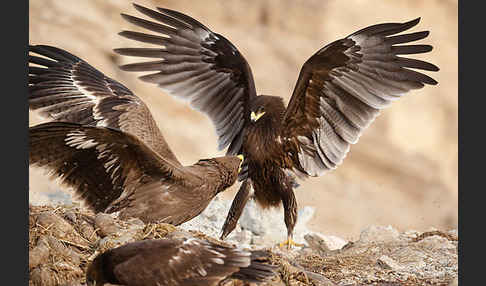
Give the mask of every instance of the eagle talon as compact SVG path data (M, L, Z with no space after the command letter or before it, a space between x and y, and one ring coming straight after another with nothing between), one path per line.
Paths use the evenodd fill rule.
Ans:
M279 243L279 247L281 247L281 248L285 245L287 245L287 249L291 249L292 247L293 246L302 247L305 245L303 244L297 243L289 236L287 240L283 242Z

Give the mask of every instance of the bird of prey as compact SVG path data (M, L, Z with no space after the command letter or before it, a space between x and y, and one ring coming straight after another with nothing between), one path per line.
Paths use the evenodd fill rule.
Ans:
M97 256L89 266L86 275L87 285L103 285L107 283L131 286L194 285L219 285L220 281L234 278L249 282L264 282L276 274L272 270L276 267L268 264L268 254L264 251L244 251L237 248L221 246L208 241L192 238L185 239L162 239L144 240L131 243L109 250Z
M288 238L286 242L290 247L297 218L297 203L293 190L296 184L295 179L322 175L340 165L348 152L351 144L356 144L360 136L382 110L411 90L437 84L436 80L416 70L439 71L438 67L430 63L402 55L427 53L432 50L432 46L408 43L423 39L430 35L428 31L399 34L419 24L420 18L402 23L386 23L369 26L331 43L320 49L303 64L290 100L286 108L281 97L256 94L255 84L249 64L235 46L228 40L188 15L164 8L153 10L134 4L136 10L152 19L148 20L124 14L122 18L153 33L122 31L120 35L129 39L155 45L151 48L126 48L114 49L120 55L151 58L156 61L137 62L120 66L124 71L153 71L139 78L144 81L156 84L169 94L187 100L193 108L206 114L215 125L220 149L228 147L227 154L243 154L245 158L239 178L242 184L234 199L223 228L222 239L234 229L248 198L253 197L262 208L283 205Z
M29 128L30 141L29 164L46 168L63 183L74 189L75 194L90 208L97 212L119 212L119 218L137 217L145 222L163 222L177 225L187 221L200 214L217 194L235 183L243 158L239 155L200 160L191 166L182 166L168 146L145 104L124 86L106 76L81 59L61 49L50 46L30 46L29 51L38 55L29 54L29 107L54 120Z

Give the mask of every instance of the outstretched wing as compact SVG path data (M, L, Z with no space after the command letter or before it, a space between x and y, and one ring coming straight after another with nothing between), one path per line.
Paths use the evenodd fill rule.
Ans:
M346 156L351 144L357 143L359 137L381 111L410 90L421 88L426 84L435 85L436 81L428 76L412 69L431 71L440 70L434 65L420 60L399 56L401 55L425 53L433 50L431 45L401 45L428 37L429 31L395 35L418 25L420 18L405 23L391 23L374 25L356 32L345 38L334 42L324 47L306 61L302 68L283 120L283 136L287 138L288 146L293 157L294 166L289 166L312 177L322 175L324 171L336 168Z
M156 48L128 48L114 49L117 53L128 56L156 58L156 61L128 64L120 67L126 71L156 71L153 73L141 76L141 80L156 84L169 94L190 101L190 106L205 113L212 120L219 138L219 150L223 149L229 145L228 154L235 155L241 147L243 135L242 131L250 119L249 102L255 95L255 88L251 70L245 59L231 43L221 35L214 33L202 24L190 17L179 12L162 8L156 8L159 12L134 4L135 9L156 21L154 22L123 14L123 18L133 24L158 34L156 35L130 31L124 31L119 34L130 39L160 46Z
M186 240L166 240L168 239L142 241L128 244L121 249L112 251L113 260L122 260L121 256L125 253L133 253L133 256L116 265L113 271L116 277L122 284L131 285L215 285L222 280L243 268L250 265L250 253L234 248L224 247L198 239L190 238Z
M120 129L136 136L161 155L177 164L180 164L176 157L172 152L152 117L150 112L146 105L127 88L118 82L109 78L83 60L66 51L52 46L37 45L29 47L29 108L40 112L40 114L56 121L70 122L93 126L102 126Z
M29 148L29 164L36 166L47 168L51 174L60 178L62 183L74 188L75 193L90 207L97 212L104 211L116 200L129 194L137 187L154 182L163 182L169 184L176 184L191 180L195 175L186 171L173 163L161 157L136 137L130 134L114 129L102 127L86 126L74 123L58 122L49 122L29 128L30 143Z

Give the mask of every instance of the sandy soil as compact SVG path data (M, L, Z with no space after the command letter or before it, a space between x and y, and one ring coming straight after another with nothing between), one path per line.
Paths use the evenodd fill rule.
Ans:
M190 14L215 31L224 35L236 45L252 67L258 93L280 95L288 102L302 63L322 46L371 24L393 21L400 22L422 17L421 23L413 31L430 30L432 34L425 40L436 48L430 53L421 57L439 66L441 71L432 75L440 85L412 92L381 114L351 150L344 162L338 169L320 178L312 178L302 183L296 194L300 206L310 205L316 208L315 216L308 227L320 232L355 240L361 229L370 224L391 225L399 230L410 229L427 230L431 227L449 229L457 227L458 109L457 55L458 37L457 1L319 1L315 0L225 1L160 1L140 0L136 2L149 7L163 6ZM137 46L136 44L117 35L121 30L134 28L120 18L119 13L138 14L128 1L104 0L77 1L73 0L30 0L29 33L30 44L50 44L66 49L89 62L107 75L123 83L147 103L171 147L183 163L190 164L202 158L225 154L216 150L216 136L210 121L202 114L167 95L154 86L139 81L134 73L125 73L116 67L131 60L119 57L112 52L113 48ZM61 189L38 170L30 169L30 201L37 203L47 202L49 194ZM232 199L237 189L237 184L224 194L225 198ZM30 126L43 121L31 111Z

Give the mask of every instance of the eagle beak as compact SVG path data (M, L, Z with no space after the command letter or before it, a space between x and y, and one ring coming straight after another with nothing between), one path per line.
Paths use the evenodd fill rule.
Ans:
M244 156L241 154L237 155L237 156L240 160L239 168L238 169L238 173L240 173L242 164L244 160Z
M261 112L257 114L256 113L252 111L251 114L251 116L250 117L252 122L255 122L265 114L265 112Z

